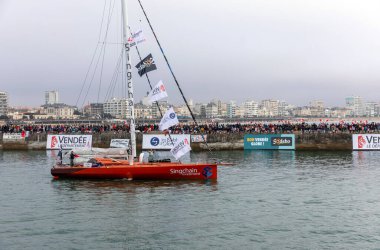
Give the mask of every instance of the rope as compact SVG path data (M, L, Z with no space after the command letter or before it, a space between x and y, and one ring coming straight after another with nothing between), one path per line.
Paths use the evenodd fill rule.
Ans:
M100 36L101 38L101 33L103 25L104 17L105 13L106 1L104 1L103 11L99 33L98 40L98 42L94 51L93 54L90 64L86 73L84 81L83 81L81 89L76 102L75 105L76 106L77 106L80 98L82 94L82 92L86 84L89 73L96 55L99 46Z

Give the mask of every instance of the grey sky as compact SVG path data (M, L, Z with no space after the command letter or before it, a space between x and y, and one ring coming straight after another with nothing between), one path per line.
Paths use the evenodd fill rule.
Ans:
M328 0L234 0L195 0L191 1L159 0L142 0L144 5L167 55L187 97L199 102L217 98L225 101L232 100L243 101L248 99L259 100L270 98L280 99L296 105L306 105L311 99L322 99L329 105L344 105L344 97L351 95L360 95L367 100L380 101L380 14L380 1ZM11 105L27 105L36 106L42 104L45 90L59 89L61 101L72 105L76 103L84 78L98 40L104 0L0 0L0 90L9 92ZM166 66L136 0L130 0L128 13L131 26L135 29L142 28L148 40L140 48L144 56L151 52L160 70L150 73L153 83L163 80L169 90L169 102L180 102L179 93L174 87ZM107 49L100 101L104 99L116 62L119 45L108 45ZM120 35L120 0L116 1L108 42L117 42ZM134 74L135 96L138 101L148 89L145 79ZM96 74L92 87L85 101L82 96L79 103L96 101L100 76ZM139 61L133 52L133 66ZM107 6L114 1L106 0Z

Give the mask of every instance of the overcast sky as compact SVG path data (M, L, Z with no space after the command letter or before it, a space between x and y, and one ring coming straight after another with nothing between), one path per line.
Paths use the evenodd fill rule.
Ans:
M225 101L235 100L239 103L246 100L280 99L296 105L307 105L310 100L321 99L329 106L344 106L344 98L351 95L359 95L369 101L380 101L380 1L376 0L263 0L194 0L190 1L160 0L141 0L187 97L202 103L215 98ZM98 42L104 6L106 19L114 0L0 0L0 91L8 91L10 106L37 106L43 104L45 90L59 90L60 101L72 105L76 104L79 97L78 107L87 102L104 101L115 67L120 50L120 1L116 0L112 15L104 60L102 79L99 65L87 97L79 96L86 73ZM148 41L139 46L143 56L152 53L159 69L150 74L153 83L163 80L169 91L169 102L179 103L181 99L142 13L136 0L129 0L128 13L131 27L135 30L142 28ZM135 99L139 100L149 90L146 80L134 73ZM139 63L134 50L132 54L133 65ZM115 96L121 92L121 87L115 87ZM106 32L102 28L101 41Z

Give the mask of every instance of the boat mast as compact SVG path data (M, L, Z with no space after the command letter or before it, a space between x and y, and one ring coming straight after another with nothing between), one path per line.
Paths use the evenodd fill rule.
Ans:
M130 45L128 41L128 29L127 6L127 0L121 0L122 9L123 25L123 40L125 52L127 76L127 81L128 99L127 104L129 112L130 122L130 129L131 139L132 153L133 157L136 157L136 138L135 129L134 106L133 91L132 78L130 52Z

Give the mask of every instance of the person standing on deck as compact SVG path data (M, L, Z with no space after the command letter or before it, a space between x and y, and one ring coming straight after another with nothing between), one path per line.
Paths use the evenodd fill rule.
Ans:
M61 146L58 153L59 163L61 165L62 165L63 155L62 148Z
M70 156L70 166L74 166L74 161L75 155L73 151L71 151Z

